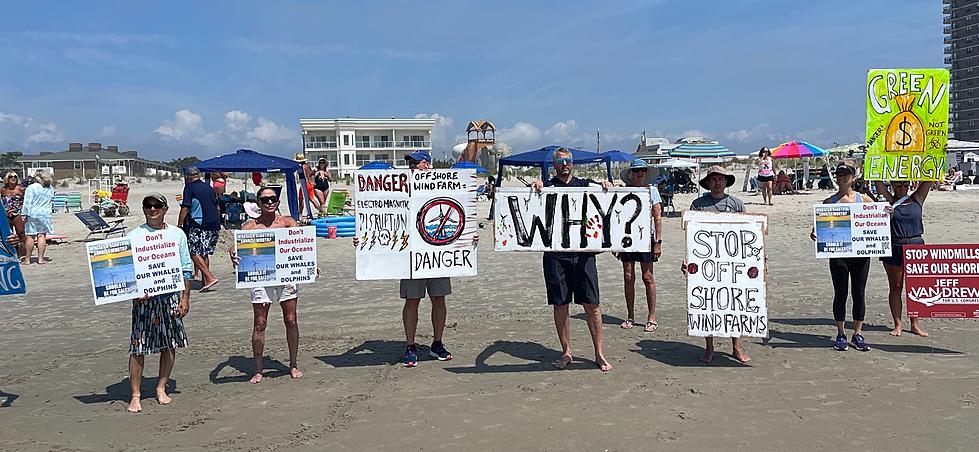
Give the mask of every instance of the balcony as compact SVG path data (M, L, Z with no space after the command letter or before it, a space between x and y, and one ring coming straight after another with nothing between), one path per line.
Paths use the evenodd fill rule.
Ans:
M950 16L943 16L943 23L946 24L951 24L952 22L952 17Z
M950 34L952 30L952 27L950 26L947 26L943 27L943 33L946 34Z
M398 148L431 148L431 141L397 141L395 145Z
M945 5L950 5L952 4L952 0L942 0L942 3Z
M334 142L306 142L306 149L337 149L337 142L333 141Z
M945 37L944 35L943 42L946 44L951 43L952 39L952 37L948 35L946 35Z
M357 148L362 149L406 149L429 148L431 147L431 141L360 141L356 143Z

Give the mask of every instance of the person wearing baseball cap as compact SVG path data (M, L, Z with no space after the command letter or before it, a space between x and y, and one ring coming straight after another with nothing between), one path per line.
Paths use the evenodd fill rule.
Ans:
M214 191L209 185L201 180L201 172L197 167L191 166L185 169L186 183L183 193L178 218L178 223L181 227L185 227L192 260L202 276L202 285L201 292L207 292L220 281L209 268L209 256L213 255L217 244L221 227L221 216Z
M833 348L842 352L848 349L848 343L845 331L846 302L849 290L853 301L852 312L854 327L852 342L855 348L861 351L869 351L870 347L866 342L862 334L866 308L865 289L870 267L870 257L853 257L849 258L829 258L829 268L834 289L833 313L838 332ZM835 169L835 176L839 191L822 202L826 204L875 202L870 197L855 191L853 186L856 179L856 169L842 161ZM817 240L814 227L809 238Z
M735 184L735 176L731 171L721 166L712 166L706 170L705 176L699 180L699 185L709 191L692 202L690 209L695 210L714 212L743 213L745 209L743 202L735 197L725 193L725 189ZM732 356L741 363L748 363L751 358L743 351L743 341L735 336L732 340ZM714 351L713 337L705 337L706 345L704 355L699 359L703 362L710 363L713 357ZM685 258L681 266L681 271L686 277L687 265Z
M189 252L187 238L182 229L164 222L168 207L167 199L163 194L155 192L146 195L142 200L142 210L145 217L145 223L129 232L126 237L162 236L158 243L175 243L180 262L183 284L178 291L150 296L145 295L133 301L129 364L131 397L127 411L138 412L142 410L140 389L146 354L160 353L160 368L156 391L156 397L160 404L169 404L171 399L166 392L166 387L175 359L175 349L186 347L188 343L187 334L182 321L189 311L190 286L194 267Z
M624 252L617 255L623 266L625 299L627 311L627 319L620 325L624 329L632 329L635 323L635 263L639 262L644 286L647 305L647 317L644 328L644 332L654 332L658 327L655 314L656 304L656 288L653 273L653 262L657 261L662 251L662 199L657 188L653 183L654 178L647 163L640 159L636 159L625 169L620 174L620 179L630 187L650 188L651 206L651 221L655 231L652 252Z
M432 161L432 157L430 152L425 150L416 150L405 157L406 161L408 161L409 165L413 162L416 164L423 162L427 162L428 167L430 168ZM421 169L429 169L427 168L418 168Z

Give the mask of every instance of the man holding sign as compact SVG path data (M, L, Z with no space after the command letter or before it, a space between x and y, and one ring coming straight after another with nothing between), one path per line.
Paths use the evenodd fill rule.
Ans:
M294 380L304 376L297 366L299 335L297 316L297 306L298 292L296 286L292 284L266 286L251 288L251 297L253 312L252 348L255 366L255 373L250 380L252 384L262 382L264 366L263 360L267 319L271 304L277 301L282 308L288 346L290 375ZM261 212L260 216L243 224L242 230L252 230L299 227L297 223L291 216L278 215L278 208L280 200L274 189L270 187L262 187L256 194ZM241 260L233 247L229 252L233 265L237 268Z
M569 306L572 301L584 307L588 326L592 338L595 354L595 362L603 372L611 371L613 365L604 357L602 337L602 320L599 302L599 293L598 276L594 252L544 252L543 257L543 267L548 303L554 307L553 318L562 349L562 357L554 363L555 367L563 369L573 362L573 358L570 343ZM552 164L558 174L546 183L536 180L533 185L538 192L545 186L552 187L586 187L593 184L600 185L595 181L577 178L572 175L573 161L572 153L568 149L561 147L554 151ZM603 181L599 184L606 190L612 187L611 181Z
M175 226L166 224L164 220L168 207L167 199L162 193L150 193L141 201L146 222L126 235L130 238L144 238L146 246L159 248L160 260L175 251L179 256L183 283L183 290L155 295L144 295L133 302L129 366L131 397L127 410L132 413L142 411L140 390L145 354L160 353L160 369L156 392L157 401L164 406L172 401L166 393L166 385L175 360L175 349L186 347L188 343L187 336L182 320L189 311L190 282L192 278L193 266L184 232Z

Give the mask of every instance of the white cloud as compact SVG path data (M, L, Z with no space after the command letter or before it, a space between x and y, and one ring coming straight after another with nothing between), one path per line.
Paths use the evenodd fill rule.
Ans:
M221 151L234 147L249 147L262 149L269 144L281 143L298 137L296 132L280 125L265 117L259 116L253 121L253 116L245 111L233 110L226 112L223 116L224 121L222 127L216 130L209 130L205 129L202 116L187 109L175 113L173 119L164 121L155 131L163 141L187 142L199 144L208 148Z
M545 131L545 136L557 142L564 143L574 141L574 136L578 127L577 122L573 119L566 120L568 121L557 122Z
M444 116L438 113L427 114L423 113L418 113L413 117L421 119L435 119L435 124L432 130L431 137L432 145L435 150L446 151L450 150L451 148L459 138L458 134L454 136L452 134L454 122L453 117Z
M97 45L106 44L117 45L140 44L174 44L173 39L168 36L161 34L127 34L105 33L83 33L35 31L25 31L18 34L22 37L33 40L48 41L62 41L73 42L88 45Z
M174 119L166 121L159 127L155 131L163 140L168 141L180 140L188 137L192 138L203 134L202 124L203 120L200 115L187 109L183 109L174 113Z
M686 137L697 137L708 138L708 134L702 130L698 129L690 129L682 132L680 135L681 138Z
M519 121L512 127L504 128L496 134L498 141L508 144L511 146L519 148L519 147L538 143L542 135L540 129L528 122Z
M99 134L100 137L105 138L109 137L113 137L117 135L117 128L113 125L107 125L109 126L104 126Z
M310 45L286 43L271 41L263 41L250 38L240 37L230 41L229 45L236 48L247 50L253 52L258 52L279 53L296 56L326 55L329 54L352 54L356 52L347 45L342 44L322 43Z
M26 148L33 144L48 143L56 143L64 140L64 134L61 128L54 122L46 122L33 118L11 113L0 112L0 145Z

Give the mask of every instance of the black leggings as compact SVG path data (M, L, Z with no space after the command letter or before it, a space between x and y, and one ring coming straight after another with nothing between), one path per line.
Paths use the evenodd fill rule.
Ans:
M852 286L852 294L853 304L852 313L854 321L863 321L865 317L866 306L865 297L865 289L870 267L870 258L853 257L855 258L829 258L829 267L834 288L833 312L835 321L840 322L845 321L846 309L846 303L848 292L848 279Z

